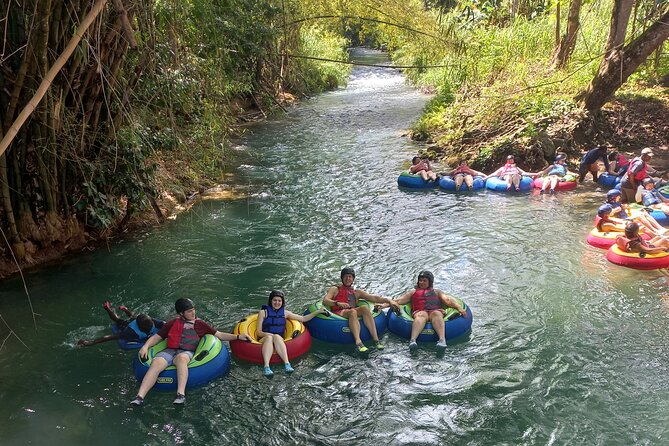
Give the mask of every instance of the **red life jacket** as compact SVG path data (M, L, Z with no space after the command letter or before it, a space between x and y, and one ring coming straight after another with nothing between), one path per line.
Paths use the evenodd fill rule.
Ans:
M441 302L436 292L432 287L427 289L416 289L414 293L411 297L412 310L413 312L420 311L431 311L443 308L442 307Z
M633 163L637 162L637 161L642 163L643 167L640 171L635 174L634 175L635 180L638 182L648 177L649 177L647 170L648 165L639 157L635 158L634 158L630 164L630 168L631 168ZM628 175L631 174L628 169Z
M182 317L178 317L168 332L167 341L167 348L193 351L197 350L200 339L194 327L196 321L185 321Z
M352 286L348 287L344 286L338 286L338 291L337 295L332 299L336 302L348 303L351 308L355 308L357 305L357 299L355 295L354 289ZM341 307L337 306L333 306L331 309L335 311L341 310Z
M644 239L639 236L633 239L630 239L621 235L616 238L616 245L622 250L626 252L632 252L630 248L630 243L633 241L638 241L642 246L649 247L648 243Z
M498 176L501 178L505 176L505 175L514 174L520 174L520 172L515 163L506 163L502 168Z

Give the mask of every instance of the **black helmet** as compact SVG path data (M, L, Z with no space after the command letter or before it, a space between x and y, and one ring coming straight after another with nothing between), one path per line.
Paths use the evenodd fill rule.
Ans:
M642 184L644 186L651 183L653 184L655 183L653 178L648 177L648 178L643 179Z
M566 155L564 154L558 154L555 158L555 160L556 162L561 160L565 160L566 159Z
M191 299L185 298L179 298L175 303L175 308L176 312L180 314L184 312L193 308L194 308L194 305Z
M597 214L600 218L612 213L613 209L613 207L609 204L602 204L598 209Z
M341 271L340 278L344 279L343 278L344 276L348 274L352 275L355 280L355 272L353 268L349 267L344 267Z
M621 196L621 191L620 191L616 189L612 189L608 191L606 195L607 201L611 201L616 197Z
M640 228L638 223L634 222L631 222L626 225L625 230L625 236L629 238L634 237L638 234L639 228Z
M268 307L272 306L272 301L274 297L278 296L281 297L282 301L282 308L285 304L285 297L283 292L278 290L272 290L269 295L268 303Z
M422 270L418 275L418 281L422 278L427 278L429 282L429 287L432 288L433 286L434 281L434 277L433 273L427 270Z

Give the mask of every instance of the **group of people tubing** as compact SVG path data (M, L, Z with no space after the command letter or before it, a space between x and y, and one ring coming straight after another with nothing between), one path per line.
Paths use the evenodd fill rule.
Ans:
M660 193L655 187L656 181L650 174L659 173L647 164L654 155L651 148L644 148L639 156L627 163L618 157L606 156L606 147L593 149L593 153L588 161L597 161L596 154L604 161L606 171L622 175L620 182L620 190L614 189L609 190L606 195L606 202L598 208L596 222L596 229L601 232L617 232L622 233L616 239L616 245L625 252L638 252L654 254L669 250L669 242L668 229L663 227L650 213L655 210L661 211L669 217L669 200ZM629 203L641 203L644 207L633 215L629 207ZM584 170L583 176L589 172L593 174L593 180L597 181L597 172L589 164Z
M359 317L370 333L376 349L381 350L385 348L378 335L370 306L360 300L377 304L377 308L391 307L393 311L399 311L399 305L411 304L413 319L408 349L413 350L418 346L416 339L429 321L438 337L437 348L446 349L444 307L455 308L463 317L467 317L467 312L454 298L433 287L434 274L426 270L419 273L415 287L396 299L392 299L372 294L354 288L355 270L347 266L340 271L341 285L330 286L322 301L323 307L311 313L300 315L287 310L284 293L276 290L270 292L267 305L263 305L258 314L256 338L262 343L263 374L270 377L273 373L269 365L272 354L276 352L284 363L285 372L291 374L294 370L289 360L284 339L284 333L287 319L307 322L319 314L329 315L329 311L346 319L357 349L360 353L369 351L360 338L361 327ZM180 405L185 403L185 393L188 376L188 364L193 357L201 338L210 333L222 341L237 340L251 342L252 338L246 334L235 334L218 331L196 316L194 303L189 298L179 298L175 303L176 318L165 322L141 314L136 316L125 306L118 307L130 317L126 320L118 317L107 300L103 305L112 320L120 329L117 333L89 341L80 340L78 345L87 346L119 338L145 341L137 354L144 360L148 359L149 349L167 338L167 347L155 355L135 397L130 403L133 407L142 405L146 396L156 383L161 372L171 365L175 365L177 377L177 395L173 404Z
M508 155L505 164L489 175L484 174L469 167L466 160L461 160L455 169L441 173L441 176L451 176L455 183L455 188L458 192L464 183L468 189L472 190L474 186L474 177L479 176L485 179L492 177L498 177L506 182L506 190L511 191L520 191L520 183L523 176L535 177L543 177L541 193L547 192L554 193L559 182L564 180L569 174L578 177L578 182L582 184L589 172L592 176L595 183L598 179L599 161L603 162L606 174L617 176L622 176L623 195L626 202L633 197L638 183L654 171L647 163L653 155L652 148L644 148L641 152L640 156L629 162L625 155L614 150L609 153L607 145L600 145L584 153L579 166L578 173L568 171L566 163L566 154L560 152L556 155L553 163L536 173L526 172L517 166L514 155ZM415 156L409 169L410 173L418 175L425 181L438 181L439 177L433 170L428 159ZM629 166L633 166L633 175L627 175Z
M508 155L505 164L492 173L488 175L470 168L466 160L461 160L455 169L441 173L441 176L450 176L455 183L455 190L459 191L464 183L469 190L473 190L475 175L485 179L489 177L498 177L506 182L506 190L520 191L520 183L523 176L536 177L544 177L541 190L541 194L548 190L551 194L555 192L557 184L569 174L577 175L569 172L565 163L566 159L566 154L557 154L553 163L541 171L534 173L527 172L517 166L514 155ZM439 177L433 170L428 159L422 159L417 156L412 159L412 165L409 169L410 173L418 175L425 181L438 181Z

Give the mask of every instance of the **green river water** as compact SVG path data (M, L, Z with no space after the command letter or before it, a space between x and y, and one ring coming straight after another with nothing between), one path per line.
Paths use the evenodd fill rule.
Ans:
M667 277L660 273L629 270L609 264L602 252L584 243L602 194L592 185L556 195L479 193L456 195L436 190L415 192L397 189L396 176L418 148L402 136L429 99L409 87L395 70L355 68L348 87L307 100L283 118L258 125L238 146L238 181L252 191L248 199L235 201L205 201L173 222L129 240L25 274L37 318L36 332L20 278L0 282L0 314L30 348L24 347L1 325L0 334L6 341L0 351L0 445L105 445L178 444L215 445L356 444L429 445L433 444L508 445L558 444L591 445L669 444L669 410ZM184 408L173 407L173 393L152 392L139 410L128 406L138 387L132 373L132 352L121 351L113 342L87 348L75 348L76 340L106 334L110 323L100 304L106 299L161 318L171 318L176 297L193 297L200 317L222 330L231 331L236 321L259 308L273 287L286 291L288 309L300 313L339 280L339 270L348 264L356 269L358 287L393 298L410 289L422 268L435 272L435 286L465 300L473 310L474 320L470 337L451 344L442 356L430 344L409 355L407 340L385 333L386 350L361 356L350 348L315 341L309 354L293 363L297 371L289 377L276 366L273 380L263 377L259 366L233 359L230 374L190 392ZM382 54L360 49L356 57L372 61L384 60Z

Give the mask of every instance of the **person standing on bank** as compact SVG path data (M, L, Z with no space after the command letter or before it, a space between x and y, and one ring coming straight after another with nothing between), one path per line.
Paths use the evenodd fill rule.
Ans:
M621 199L622 203L636 203L636 193L638 187L644 179L650 177L647 171L648 167L647 163L651 160L653 153L651 148L647 147L641 151L640 156L635 158L631 161L627 170L621 180Z
M605 171L609 172L609 161L607 155L607 145L599 145L599 146L588 151L583 157L579 166L579 183L582 185L588 172L592 175L593 182L597 184L599 167L597 161L601 159L604 164Z
M369 306L365 305L359 305L359 300L363 299L370 302L392 305L392 300L377 295L373 295L361 290L352 288L355 277L354 268L346 267L341 270L340 276L342 282L342 286L337 285L330 287L323 299L323 305L330 307L332 312L348 319L348 325L353 336L357 350L362 353L369 350L363 343L360 337L360 323L357 317L362 317L363 323L368 330L378 350L382 350L386 347L380 342L376 328L375 321Z
M185 404L185 390L188 378L188 364L192 358L198 346L201 337L207 334L211 334L223 341L237 340L252 341L246 334L235 335L218 331L202 320L196 318L194 305L191 299L181 298L175 302L175 307L178 317L169 321L154 335L149 338L139 351L139 355L144 361L148 356L148 350L162 340L167 338L167 348L161 351L154 357L148 370L141 383L136 398L129 403L134 406L139 406L143 404L145 396L155 384L160 373L172 364L176 367L177 375L177 396L173 403L177 405Z

